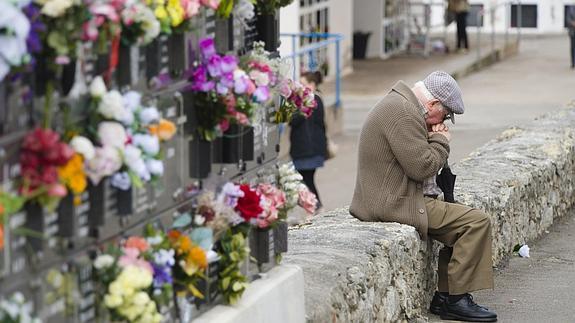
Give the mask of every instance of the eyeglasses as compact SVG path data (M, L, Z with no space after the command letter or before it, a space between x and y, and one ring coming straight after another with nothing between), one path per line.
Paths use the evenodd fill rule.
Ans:
M443 119L443 121L450 120L451 118L451 113L449 113L445 115Z

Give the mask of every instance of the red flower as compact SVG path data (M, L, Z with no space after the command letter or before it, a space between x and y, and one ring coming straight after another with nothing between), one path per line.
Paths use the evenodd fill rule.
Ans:
M40 161L37 155L37 154L25 151L21 154L20 158L20 162L23 169L25 168L29 168L34 169L38 168Z
M46 152L55 148L60 139L59 134L49 129L36 128L25 137L23 143L23 148L34 152Z
M53 184L57 182L58 182L58 172L56 167L54 166L44 166L41 176L41 180L43 184Z
M256 191L251 189L249 185L245 185L240 185L240 189L244 192L244 196L239 198L237 205L235 208L245 220L249 222L251 218L256 218L264 211L260 205L260 195Z

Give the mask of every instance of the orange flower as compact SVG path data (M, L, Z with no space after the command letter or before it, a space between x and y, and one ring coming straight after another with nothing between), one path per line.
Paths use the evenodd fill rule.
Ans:
M0 205L0 216L4 215L5 209L3 205L1 203Z
M187 258L187 262L195 264L201 269L203 270L203 269L207 268L207 258L206 254L202 248L197 246L194 246L190 251Z
M178 247L178 254L184 254L190 252L193 246L193 244L191 240L188 236L181 236L178 242L179 246Z
M146 252L144 251L148 250L149 246L147 242L144 238L135 236L129 237L125 244L125 248L133 248L137 249L141 252Z
M175 134L177 130L175 124L172 122L168 120L164 119L160 119L159 124L157 125L152 125L148 128L151 134L156 135L160 140L165 141L170 140Z
M3 224L0 223L0 249L1 251L4 247L4 229Z
M168 237L172 244L175 244L181 235L181 233L179 231L175 230L170 230L168 233Z

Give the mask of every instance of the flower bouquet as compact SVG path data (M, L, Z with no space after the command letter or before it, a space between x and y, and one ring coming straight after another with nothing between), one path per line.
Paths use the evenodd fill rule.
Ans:
M0 300L0 322L22 322L39 323L42 321L40 319L35 317L32 315L33 309L31 301L27 301L22 293L18 292L12 294L9 298Z
M232 55L219 56L216 52L213 38L205 38L200 41L201 60L190 72L190 84L188 88L193 94L196 116L198 123L197 130L201 138L211 142L229 128L230 123L242 125L249 125L255 108L253 105L269 100L269 89L263 86L258 88L246 72L239 67L237 57Z
M289 79L285 79L279 86L279 91L282 101L278 110L275 115L274 122L277 123L290 122L292 117L296 113L308 118L310 117L317 105L313 91L309 88L304 86L300 82Z
M127 239L120 249L111 245L107 253L99 255L93 262L95 277L98 284L99 296L103 306L108 311L110 321L145 322L161 322L162 316L158 311L158 304L157 299L161 302L166 295L170 295L171 284L169 268L174 259L170 251L150 244L147 240L141 237L134 236Z
M12 68L19 67L29 62L31 58L29 54L29 50L27 46L27 40L29 36L31 28L30 21L23 11L23 7L30 1L18 1L2 1L0 4L0 11L2 12L3 18L0 24L0 81L2 81L11 70Z

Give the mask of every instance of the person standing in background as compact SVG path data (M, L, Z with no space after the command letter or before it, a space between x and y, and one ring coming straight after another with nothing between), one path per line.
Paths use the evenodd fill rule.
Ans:
M323 167L326 158L327 148L326 130L324 119L325 112L322 99L317 93L318 87L322 82L323 78L320 71L303 73L300 80L302 84L310 88L314 92L317 106L312 115L308 119L301 115L294 115L290 123L291 128L290 139L290 155L296 169L302 176L304 182L311 192L315 194L318 200L317 209L321 209L322 205L315 183L314 177L317 168Z
M571 5L572 6L567 6L566 15L566 22L568 30L570 41L571 67L573 70L575 67L575 6Z
M466 30L467 24L467 19L470 7L470 6L467 0L448 0L448 11L455 13L455 18L457 26L457 45L458 51L465 53L469 52L469 47L467 34Z

